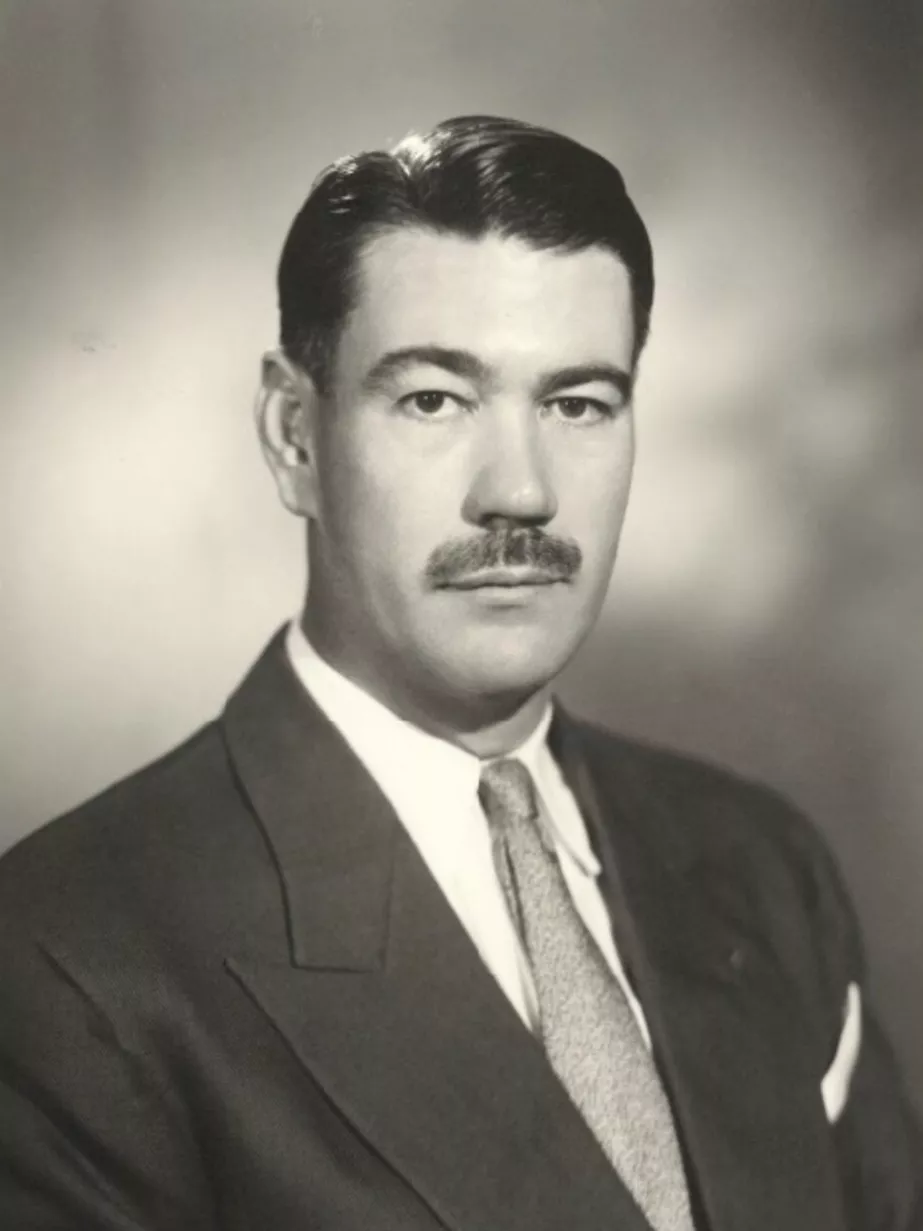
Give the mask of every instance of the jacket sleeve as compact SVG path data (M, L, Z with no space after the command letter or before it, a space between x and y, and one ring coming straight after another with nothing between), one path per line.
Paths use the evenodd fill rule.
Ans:
M0 1226L26 1231L146 1231L214 1226L204 1189L201 1155L180 1116L169 1105L166 1095L155 1088L143 1065L122 1046L114 1026L79 982L43 944L7 933L0 937Z
M893 1050L875 1013L869 988L862 939L852 904L834 860L817 832L807 822L799 822L794 831L799 864L808 874L807 895L820 962L820 978L829 1004L846 1007L850 982L858 986L861 1002L861 1041L843 1109L831 1127L840 1170L850 1231L923 1231L923 1133L915 1110L908 1098ZM830 1060L834 1059L837 1035L831 1038Z

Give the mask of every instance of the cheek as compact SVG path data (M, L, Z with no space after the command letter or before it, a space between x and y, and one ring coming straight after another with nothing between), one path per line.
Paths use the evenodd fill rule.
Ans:
M343 451L338 458L338 465L325 471L321 516L334 553L341 561L350 560L350 568L366 590L379 592L399 590L416 583L433 548L447 535L447 508L444 485L435 478L433 468L410 465L405 455L394 456L394 449L376 449L373 443L361 450Z
M611 454L587 451L582 457L570 460L565 472L557 475L561 527L576 538L588 560L604 562L611 557L617 543L628 500L633 466L633 453L630 437L620 449Z

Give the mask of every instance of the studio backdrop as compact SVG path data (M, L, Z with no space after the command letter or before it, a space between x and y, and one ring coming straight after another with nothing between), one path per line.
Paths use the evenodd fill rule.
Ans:
M862 915L878 999L919 1098L923 1102L923 364L923 7L908 0L696 0L136 0L6 0L0 8L0 240L2 271L0 781L3 846L169 747L214 713L272 630L295 609L304 585L300 526L282 512L260 458L249 413L262 349L275 341L273 271L284 232L318 168L344 152L385 145L454 113L503 113L557 128L602 151L621 167L654 239L660 288L636 401L640 462L622 550L603 623L564 681L571 706L621 729L703 755L779 786L819 823L837 853Z

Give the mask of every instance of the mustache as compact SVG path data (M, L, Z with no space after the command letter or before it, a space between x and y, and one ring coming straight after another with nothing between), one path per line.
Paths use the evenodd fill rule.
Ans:
M451 586L473 574L489 569L500 568L527 567L543 572L557 580L570 580L581 569L582 553L576 542L550 535L532 526L492 530L480 535L450 540L433 551L425 568L426 579L435 587Z

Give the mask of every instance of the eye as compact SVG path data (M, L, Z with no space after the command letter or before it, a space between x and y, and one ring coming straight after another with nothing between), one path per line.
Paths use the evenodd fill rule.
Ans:
M574 395L555 398L544 404L555 412L559 418L569 423L587 425L599 422L613 417L614 411L610 405L598 399Z
M441 390L421 390L400 398L398 405L405 411L420 418L435 419L445 418L454 413L462 407L463 403L460 397Z

